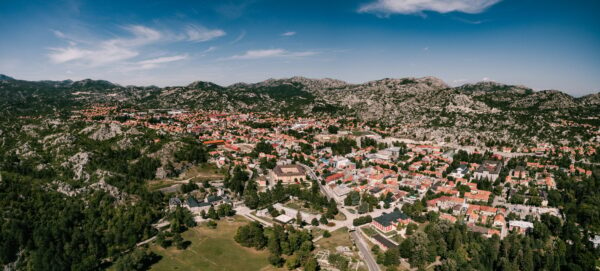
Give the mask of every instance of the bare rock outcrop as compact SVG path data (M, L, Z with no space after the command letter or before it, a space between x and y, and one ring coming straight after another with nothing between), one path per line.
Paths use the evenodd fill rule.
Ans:
M73 180L79 180L88 181L90 178L90 174L84 171L85 166L90 162L91 153L87 152L79 152L72 156L65 162L61 166L66 167L72 169L74 175Z
M121 126L115 123L111 123L108 125L103 125L89 136L92 139L102 141L110 139L122 134L123 134L121 127Z

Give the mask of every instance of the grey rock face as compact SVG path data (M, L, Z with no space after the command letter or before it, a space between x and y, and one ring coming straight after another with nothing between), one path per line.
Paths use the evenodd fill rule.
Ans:
M92 139L102 141L110 139L122 134L123 133L120 125L119 125L115 123L112 123L108 125L103 125L89 136Z
M76 180L82 180L86 181L90 179L90 174L84 171L85 166L89 163L91 154L87 152L80 152L68 158L68 161L63 163L62 166L72 168L74 176L73 179Z

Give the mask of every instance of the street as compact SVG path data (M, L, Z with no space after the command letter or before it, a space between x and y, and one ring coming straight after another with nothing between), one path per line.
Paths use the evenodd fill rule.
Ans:
M310 177L316 179L320 187L321 192L325 195L330 199L333 198L339 206L338 210L346 217L346 221L336 221L336 228L346 227L349 229L354 226L352 223L355 218L362 216L357 213L353 214L348 211L344 206L343 202L338 201L338 198L334 196L332 191L325 186L321 185L320 180L309 166L305 166ZM351 238L356 245L359 249L362 256L367 266L370 271L378 271L380 270L368 246L364 241L361 234L356 231L351 231L353 232L349 232ZM380 215L387 210L383 209L376 209L368 215L375 217Z
M360 233L357 231L351 231L350 234L351 238L356 245L359 249L362 256L366 264L367 264L368 270L373 271L378 271L380 270L367 244L365 244Z

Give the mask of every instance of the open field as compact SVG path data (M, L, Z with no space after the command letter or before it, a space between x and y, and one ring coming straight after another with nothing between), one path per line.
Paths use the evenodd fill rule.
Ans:
M344 227L332 232L331 233L331 237L327 238L322 238L315 243L321 247L319 248L330 250L331 252L335 252L337 246L345 246L352 247L353 244L348 233L348 228Z
M166 193L178 191L180 185L189 181L194 182L201 182L206 180L210 181L217 180L222 180L224 176L221 170L212 164L206 164L202 165L194 166L188 169L178 177L174 178L170 178L157 180L148 181L147 186L150 191L161 190Z
M199 270L214 271L237 270L278 270L269 264L267 260L268 254L266 250L260 251L250 248L245 248L236 243L233 238L238 227L249 222L242 217L236 216L234 222L228 222L224 220L219 221L216 229L210 229L203 225L191 229L182 234L183 239L191 241L191 245L185 250L178 250L174 247L170 247L165 249L157 245L152 245L151 250L163 257L158 263L152 266L151 270L161 271L166 270Z
M159 189L164 189L171 186L178 185L178 184L174 182L175 181L168 179L164 179L166 180L156 180L147 182L147 186L150 191L161 190ZM180 189L178 188L174 188L174 191Z
M222 170L218 168L213 164L204 164L202 165L194 166L190 168L180 175L180 179L187 179L192 178L193 181L216 180L223 179L224 177Z
M343 254L351 258L350 270L362 270L366 271L367 269L358 253L356 248L351 240L348 232L348 228L344 227L332 232L331 233L331 237L327 238L323 238L317 241L315 245L318 245L317 251L327 250L331 253ZM348 253L340 253L335 249L339 246L344 246L349 248L352 250Z

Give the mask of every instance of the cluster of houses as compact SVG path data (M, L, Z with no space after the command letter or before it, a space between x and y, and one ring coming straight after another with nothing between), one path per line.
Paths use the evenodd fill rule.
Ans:
M216 208L222 204L234 204L231 200L221 187L219 188L216 193L206 195L203 199L198 199L191 194L185 195L182 198L178 197L171 197L169 200L169 209L173 210L177 207L182 207L187 209L192 212L195 216L196 220L201 220L201 214L203 211L207 213L211 207Z
M590 176L592 171L573 165L564 169L554 165L532 162L505 170L507 158L501 155L510 152L534 153L548 155L593 155L596 149L590 146L572 147L543 144L533 147L489 149L498 153L480 163L458 162L458 167L453 166L454 151L441 144L431 143L424 144L392 137L381 137L378 132L392 135L391 131L371 128L364 123L348 118L342 130L336 133L328 133L328 126L339 124L339 119L326 117L318 118L283 117L269 113L246 113L203 111L190 112L176 109L160 109L141 112L100 105L73 113L88 121L117 122L109 118L95 118L114 114L127 117L118 121L122 125L140 126L172 133L191 133L211 149L209 161L219 167L240 166L252 173L260 189L265 189L280 181L284 184L297 184L313 179L323 180L326 186L340 202L353 191L391 200L392 207L397 207L420 200L430 191L439 196L427 202L427 210L440 212L440 218L453 222L464 221L470 229L488 236L497 234L502 237L511 230L525 232L534 226L525 220L528 215L538 216L543 213L559 216L559 210L545 206L532 206L525 204L496 204L492 192L477 188L477 183L483 180L502 183L505 187L501 197L510 197L506 190L535 185L535 189L556 189L556 183L553 171L562 170L569 174L580 176ZM170 199L170 206L184 206L196 214L227 201L227 196L221 194L199 199L191 197ZM411 219L394 211L373 219L372 226L383 233L404 228L397 226L411 223ZM356 141L356 146L348 154L340 154L329 147L343 138ZM254 148L259 141L271 145L273 152L253 155ZM509 213L514 213L523 220L505 221ZM264 161L274 161L275 167L264 168ZM375 141L377 145L367 144L362 143Z

